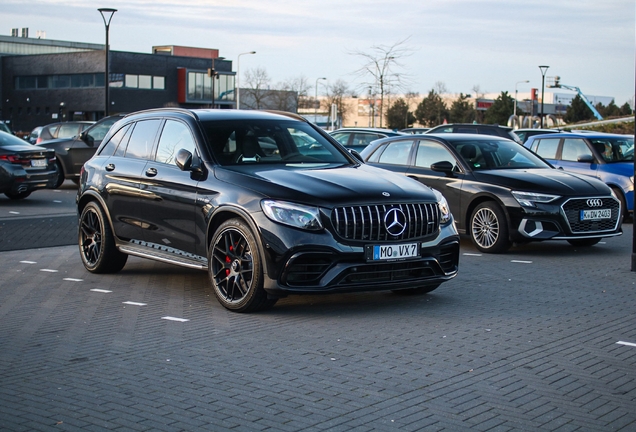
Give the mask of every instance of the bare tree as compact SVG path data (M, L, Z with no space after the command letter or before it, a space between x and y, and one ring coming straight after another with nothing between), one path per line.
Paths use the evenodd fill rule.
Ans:
M252 109L260 109L263 107L263 103L268 97L270 81L271 80L266 70L259 67L254 69L248 69L245 73L245 79L244 81L246 86L241 95L245 94L245 105ZM242 104L243 106L243 100L241 100Z
M344 124L346 118L349 113L349 109L346 103L345 99L352 94L346 81L339 79L332 84L327 86L327 94L326 101L328 110L334 103L337 107L337 109L342 123Z
M404 66L398 61L412 54L414 50L409 47L404 45L408 38L389 46L379 45L372 46L370 52L358 51L351 52L351 54L361 57L365 60L365 64L355 72L359 76L372 78L371 82L367 81L361 86L368 87L378 88L380 95L380 127L382 127L384 102L384 96L387 91L387 87L392 88L394 92L402 88L407 77L403 74L397 74L395 70ZM377 93L374 89L373 93Z
M307 104L309 97L309 92L311 88L308 79L304 75L300 75L300 76L288 79L281 84L280 88L288 91L295 92L296 96L296 107L303 107Z
M472 90L475 94L475 99L478 99L484 96L484 92L482 92L479 85L478 84L474 84L476 85L473 85Z
M439 95L446 94L448 93L448 89L445 83L441 81L436 81L433 88L435 92Z

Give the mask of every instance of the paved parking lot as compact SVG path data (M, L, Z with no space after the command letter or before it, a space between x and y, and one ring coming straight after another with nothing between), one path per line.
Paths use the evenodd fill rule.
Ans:
M269 312L247 315L227 312L214 298L205 273L133 258L119 275L93 275L83 270L75 245L0 252L3 269L0 290L0 430L21 431L57 430L248 431L369 431L470 430L501 431L636 431L636 275L630 271L632 224L625 224L625 234L588 249L576 249L561 241L516 247L507 255L480 255L467 240L463 241L459 276L427 296L404 297L385 292L323 296L306 296L283 299Z

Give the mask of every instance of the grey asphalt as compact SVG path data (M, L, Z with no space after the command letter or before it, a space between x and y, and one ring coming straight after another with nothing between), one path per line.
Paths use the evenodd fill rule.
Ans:
M480 255L465 238L462 242L459 276L428 295L412 297L382 292L320 296L300 296L283 299L269 312L247 315L228 312L216 302L205 273L131 257L123 271L114 275L92 275L83 269L73 238L71 246L38 247L0 252L4 272L0 284L0 430L17 431L85 430L156 431L458 431L636 431L636 274L630 271L632 224L627 223L624 236L608 239L589 249L577 249L564 242L549 242L515 247L506 255ZM0 223L22 223L31 232L38 223L30 217L0 215ZM60 221L71 215L52 217L37 216ZM0 245L8 231L0 230Z

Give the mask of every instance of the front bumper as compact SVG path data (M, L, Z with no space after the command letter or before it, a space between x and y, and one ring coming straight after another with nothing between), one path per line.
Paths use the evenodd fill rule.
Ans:
M288 294L306 294L402 289L436 285L455 277L458 271L459 251L459 237L453 223L441 227L435 237L419 242L420 256L415 259L375 262L368 262L365 256L365 245L360 242L354 245L341 244L327 230L314 234L276 225L276 235L266 229L261 231L261 237L265 252L265 275L264 288L271 296L284 296ZM258 221L261 227L271 225L266 221Z
M620 216L620 202L613 197L593 197L602 201L602 206L611 210L611 218L603 219L582 220L581 211L593 209L586 204L590 197L576 198L570 198L556 204L544 204L535 209L521 208L508 209L511 219L513 241L565 240L591 238L601 238L622 235Z

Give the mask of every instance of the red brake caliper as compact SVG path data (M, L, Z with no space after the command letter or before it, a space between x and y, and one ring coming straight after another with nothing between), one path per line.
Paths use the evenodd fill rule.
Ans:
M226 255L225 262L229 264L230 262L231 264L231 260L229 256L230 255ZM226 268L225 273L226 273L226 277L229 276L230 273L230 269L228 268ZM233 251L233 246L230 245L229 250L232 251Z

